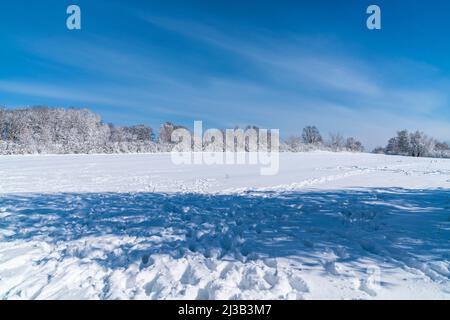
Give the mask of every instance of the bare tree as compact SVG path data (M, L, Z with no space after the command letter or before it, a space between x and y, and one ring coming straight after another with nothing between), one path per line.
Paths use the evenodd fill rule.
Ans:
M340 151L345 148L344 137L339 133L330 133L330 137L329 146L333 151Z

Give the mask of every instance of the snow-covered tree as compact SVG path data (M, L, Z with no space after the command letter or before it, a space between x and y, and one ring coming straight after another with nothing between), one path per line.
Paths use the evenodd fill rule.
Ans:
M344 137L339 133L331 133L330 136L329 147L334 151L339 151L343 150L345 146Z
M375 149L373 149L372 153L377 154L384 154L386 153L386 149L380 146L376 147Z
M388 140L388 143L385 149L385 152L388 154L398 154L398 142L397 137L393 137Z
M398 153L404 155L408 155L410 152L411 148L411 144L409 135L407 130L402 130L398 132L397 133L397 141Z
M432 156L435 157L446 158L450 158L450 145L446 142L435 141L434 144L434 149L432 153Z
M361 142L352 137L348 137L345 144L345 148L349 151L356 152L363 152L364 150L364 148Z
M323 141L322 137L319 131L316 126L308 126L303 129L302 135L302 139L305 144L321 144Z
M7 114L4 108L0 107L0 141L2 141L6 140L5 135L6 137L6 114Z
M291 136L287 138L285 142L288 147L288 151L297 152L302 151L303 147L302 138L298 136Z
M158 138L160 143L171 143L171 137L172 133L175 129L175 127L172 123L168 122L165 122L167 123L162 124L159 130L159 138Z
M407 130L402 130L397 132L397 136L390 139L389 138L388 144L386 147L386 151L388 154L403 155L410 155L411 153L411 146L410 135Z
M426 156L431 155L434 149L434 143L433 139L428 138L423 132L417 131L415 132L410 134L410 155L416 157L422 157Z
M111 125L105 125L101 120L100 116L87 109L68 109L39 107L25 109L5 110L0 110L0 139L2 143L0 152L4 154L19 153L93 153L116 152L145 152L157 149L150 140L152 129L143 125L120 128L116 128Z
M44 153L58 154L73 153L113 153L146 152L167 152L172 150L174 146L171 137L173 131L184 127L167 122L160 127L158 141L155 141L153 129L143 124L131 126L116 127L112 124L105 124L99 115L87 109L68 109L41 106L32 108L16 109L6 109L0 108L0 154L21 154ZM301 137L293 137L287 140L287 143L278 143L278 133L274 141L270 130L263 130L256 126L248 126L243 130L237 127L231 131L232 138L230 141L237 150L252 151L271 149L272 142L281 151L288 151L299 152L315 150L330 150L331 148L323 144L322 136L315 126L309 126L304 129ZM336 135L333 140L334 151L343 150L346 146L345 142L341 135ZM352 138L347 141L347 148L356 151L362 150L359 142ZM201 150L208 146L208 142L196 141L196 150ZM221 130L224 141L229 142L226 138L228 130ZM215 137L209 143L216 142ZM217 147L219 151L224 147ZM216 136L220 137L218 131Z
M422 132L418 131L410 133L406 130L397 131L397 136L390 139L385 149L383 149L384 153L391 154L408 156L421 157L429 156L432 157L450 157L450 146L446 143L439 142L434 139L427 136Z
M172 132L177 129L186 129L185 127L180 125L176 125L170 122L166 122L160 126L159 133L158 141L163 144L170 144L172 143L171 138Z
M446 142L442 142L436 141L435 144L435 150L438 151L450 151L450 145Z

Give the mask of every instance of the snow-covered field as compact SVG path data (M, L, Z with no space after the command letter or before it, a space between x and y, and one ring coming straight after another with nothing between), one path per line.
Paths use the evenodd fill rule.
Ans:
M173 166L169 154L129 155L11 156L0 157L0 299L52 299L56 298L91 299L248 299L450 299L450 161L365 154L333 153L319 153L281 154L279 175L259 176L259 166Z

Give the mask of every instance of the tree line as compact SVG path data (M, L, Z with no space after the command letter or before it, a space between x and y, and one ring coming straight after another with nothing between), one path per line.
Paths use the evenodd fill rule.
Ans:
M172 131L185 127L168 122L161 125L157 133L150 127L144 124L119 127L109 123L104 123L99 115L87 109L37 107L18 109L0 109L0 154L4 155L13 154L39 154L118 153L141 153L170 152L175 144L171 140ZM280 142L280 152L297 152L319 150L361 152L365 150L361 142L353 137L345 137L339 133L333 133L325 140L316 126L306 126L298 136L292 136ZM386 147L376 149L372 152L380 153L404 155L421 157L426 156L446 157L450 156L450 148L448 144L433 139L418 131L413 133L403 130L398 132L396 137L390 139ZM260 130L257 126L248 126L244 129Z
M40 107L10 110L0 109L0 154L33 154L37 153L50 154L85 153L158 152L158 145L152 142L153 130L145 125L139 125L127 127L116 127L111 124L105 124L98 115L86 109L71 109Z
M118 127L112 124L104 123L99 115L87 109L37 107L18 109L0 109L0 154L64 154L103 153L139 153L170 152L175 144L171 140L172 131L185 127L168 122L161 125L157 133L150 127L144 124ZM292 137L280 143L280 150L295 152L313 150L327 150L340 151L345 150L359 152L364 150L362 144L354 138L345 139L339 134L332 135L329 143L324 141L318 129L314 126L308 126L303 129L302 137ZM243 130L250 129L259 132L258 126L248 126Z
M417 157L433 157L450 158L450 147L448 143L439 141L431 137L420 131L409 132L409 131L405 129L397 132L396 136L389 139L387 145L384 147L378 147L372 151L375 153L380 153L394 155L399 155Z
M286 139L280 146L281 151L286 151L297 152L319 150L339 152L339 151L360 152L364 152L365 149L362 143L354 137L349 137L345 138L341 133L330 133L329 137L326 141L316 126L307 126L302 130L302 134L298 136L292 136Z

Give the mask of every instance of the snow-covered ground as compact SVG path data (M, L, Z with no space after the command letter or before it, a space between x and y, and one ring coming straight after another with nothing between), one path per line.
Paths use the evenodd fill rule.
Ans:
M298 154L281 154L279 175L262 177L257 166L240 166L172 165L169 154L129 155L0 156L0 299L102 298L169 299L176 298L197 299L417 299L450 299L450 161L365 154L315 152Z

